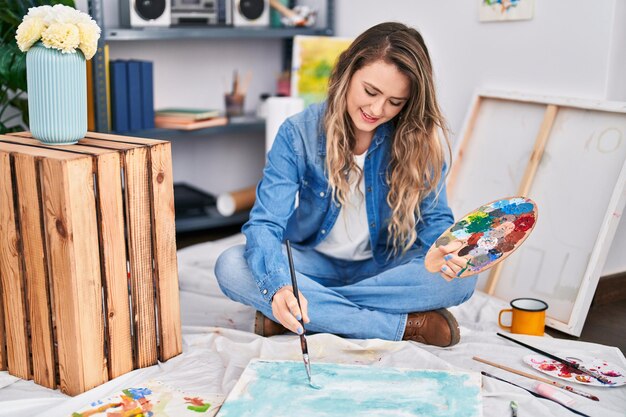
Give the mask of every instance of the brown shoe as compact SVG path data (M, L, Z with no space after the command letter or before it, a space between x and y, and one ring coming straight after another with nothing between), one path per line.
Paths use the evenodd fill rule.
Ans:
M263 315L260 311L256 311L254 331L256 335L260 335L265 337L269 337L282 334L289 332L285 327L278 323L277 323Z
M409 313L404 334L403 339L441 347L448 347L457 344L460 339L460 332L458 324L453 315L446 309L441 309L416 313Z

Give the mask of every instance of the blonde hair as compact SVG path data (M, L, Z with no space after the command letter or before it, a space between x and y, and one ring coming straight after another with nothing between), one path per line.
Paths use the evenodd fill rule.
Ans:
M446 123L437 101L430 57L421 35L416 30L399 23L388 22L374 26L358 36L348 49L341 54L331 74L324 125L327 138L326 147L326 168L333 197L338 203L345 204L350 187L348 173L363 174L353 161L353 151L356 141L346 102L350 82L355 72L367 65L380 60L394 65L410 80L410 97L400 112L392 121L395 128L390 149L390 164L385 177L390 189L386 201L392 210L387 227L389 234L387 245L391 245L390 256L406 252L418 238L414 227L421 220L420 203L429 193L441 191L436 189L441 179L446 159L446 153L436 131L441 130L444 136L448 159L451 153Z

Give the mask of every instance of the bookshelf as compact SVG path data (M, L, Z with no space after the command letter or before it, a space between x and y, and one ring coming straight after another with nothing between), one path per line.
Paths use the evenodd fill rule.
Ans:
M221 126L217 126L200 129L185 131L187 130L179 130L155 128L153 129L131 132L130 134L134 136L149 138L169 140L184 137L202 137L223 135L227 134L255 132L263 132L265 128L265 120L250 116L246 117L231 119L228 124Z
M189 39L234 39L239 38L243 39L256 38L281 39L288 39L298 35L315 35L319 36L332 35L332 29L296 28L264 28L260 29L256 28L208 27L204 28L194 27L172 27L168 28L152 28L144 29L118 28L104 29L104 38L110 41L164 40Z
M216 26L199 27L195 26L181 27L113 28L106 26L104 19L104 6L105 0L87 0L89 13L102 29L102 34L99 40L97 52L92 60L94 86L95 114L96 130L100 132L108 132L107 90L105 68L106 63L104 45L110 42L204 39L208 40L239 39L245 40L261 38L272 39L283 42L284 48L283 60L288 60L291 56L292 38L297 35L333 36L334 32L334 0L319 0L320 4L324 6L325 26L312 28L278 28L220 27ZM147 132L132 132L141 135L147 134ZM239 126L232 129L238 130ZM221 133L226 133L223 128Z
M159 27L135 28L107 27L104 18L104 4L112 0L87 0L89 14L103 30L98 43L98 49L92 60L93 78L93 88L96 128L98 132L108 132L109 120L107 105L107 83L105 69L109 58L105 56L105 45L111 43L110 48L119 42L133 42L170 41L199 39L218 42L225 39L245 40L256 39L268 39L283 43L283 67L288 68L290 63L293 37L297 35L330 36L334 35L334 0L317 0L316 6L323 10L324 27L304 28L260 28L209 26ZM188 131L156 128L129 132L129 135L148 138L171 140L194 137L200 138L215 137L240 133L262 133L265 129L265 120L253 117L232 118L227 125ZM248 217L248 212L238 213L229 217L223 217L212 208L204 209L205 214L194 217L176 217L176 229L179 233L222 228L244 223Z

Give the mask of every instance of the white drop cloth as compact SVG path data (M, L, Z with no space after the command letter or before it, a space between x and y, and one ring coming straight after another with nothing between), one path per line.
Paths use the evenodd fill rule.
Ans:
M0 416L65 417L92 401L106 397L124 388L152 379L157 379L190 393L201 395L228 394L251 358L301 360L299 340L294 334L265 338L252 334L254 313L251 308L234 303L221 294L214 277L213 266L218 255L227 247L244 242L242 234L217 241L200 244L179 251L178 255L183 332L183 354L164 363L131 372L74 398L0 372ZM327 334L312 335L307 338L313 367L316 362L329 362L410 368L485 371L528 388L532 386L533 381L474 361L472 355L541 376L522 362L522 357L533 352L497 336L497 313L506 303L478 291L467 303L451 309L461 325L461 343L450 348L438 348L411 342L391 342L379 340L350 340ZM519 416L575 416L571 412L552 402L535 398L523 390L493 379L483 378L483 410L486 417L511 416L509 402L514 399L519 405ZM546 351L597 356L626 369L626 360L619 349L603 345L544 337L518 336L519 339ZM626 416L626 386L615 388L596 388L576 384L575 386L599 396L600 401L596 402L571 394L578 404L573 407L589 415L603 417Z

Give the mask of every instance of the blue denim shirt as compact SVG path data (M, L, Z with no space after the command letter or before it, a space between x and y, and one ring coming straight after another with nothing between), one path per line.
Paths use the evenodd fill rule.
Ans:
M264 299L270 303L275 292L284 286L291 284L288 262L282 250L282 243L287 239L297 248L312 248L322 241L332 228L342 207L333 200L325 172L326 138L323 126L325 104L314 104L302 112L289 118L281 125L268 156L262 179L257 187L256 200L249 219L242 230L247 239L245 257ZM387 224L392 212L386 200L389 189L386 178L389 161L393 127L390 121L377 128L365 159L364 172L366 209L373 257L378 264L384 265L390 262L389 256ZM407 256L423 256L440 234L453 223L453 217L447 203L445 185L442 179L438 198L434 192L427 196L420 205L422 220L416 225L417 239Z

